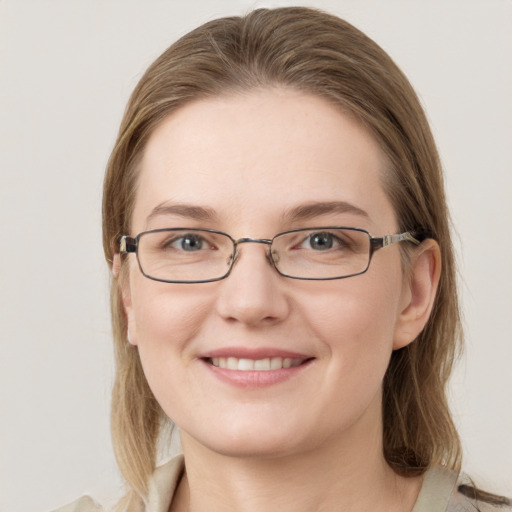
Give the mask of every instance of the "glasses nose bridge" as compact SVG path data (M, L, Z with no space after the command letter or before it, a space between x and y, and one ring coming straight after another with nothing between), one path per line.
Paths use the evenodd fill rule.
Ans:
M275 262L272 260L274 259L271 253L271 246L274 240L270 239L262 239L246 237L233 240L234 248L234 257L232 260L232 266L239 260L240 255L238 251L238 247L242 244L249 243L253 243L267 245L268 247L267 257L272 265L275 266Z
M235 247L239 247L237 246L244 243L255 243L264 244L269 246L273 243L271 239L261 239L245 237L235 240L234 239L234 243Z

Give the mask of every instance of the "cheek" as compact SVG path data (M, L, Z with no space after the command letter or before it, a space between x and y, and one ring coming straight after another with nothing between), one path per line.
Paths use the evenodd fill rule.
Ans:
M186 410L193 402L195 394L184 395L176 390L192 390L197 384L191 380L190 369L194 359L194 350L200 329L211 311L211 300L189 287L153 282L145 278L147 282L136 283L132 290L133 301L132 306L133 319L136 331L136 342L142 366L149 385L158 401L168 416L174 420L174 412Z
M337 286L333 286L331 290L325 290L317 296L310 296L303 301L302 313L309 318L309 323L321 332L323 337L350 343L365 340L369 343L385 339L392 339L395 324L398 317L400 298L400 287L398 281L379 283L362 275L352 278L353 282L343 281Z
M366 378L374 380L379 374L382 378L387 367L393 346L395 326L399 315L400 293L400 279L392 276L380 282L365 274L333 285L331 290L327 289L317 296L304 301L301 313L313 330L315 338L321 341L323 350L332 361L333 378L351 379L355 382L361 382Z
M156 357L161 356L164 351L173 352L188 346L189 341L195 337L203 320L209 313L212 307L210 294L206 293L206 287L199 289L189 285L182 285L163 283L152 281L142 276L135 276L131 281L132 300L130 317L136 333L136 342L142 357L150 352L155 353Z

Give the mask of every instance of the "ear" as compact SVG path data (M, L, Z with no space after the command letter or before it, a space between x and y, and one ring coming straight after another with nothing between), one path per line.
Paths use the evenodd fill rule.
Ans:
M121 265L121 258L120 254L116 252L113 257L112 272L113 277L118 280L120 271Z
M423 329L429 318L435 299L441 272L441 255L439 246L435 240L427 239L417 247L411 257L409 275L405 279L399 315L396 326L393 346L394 350L402 348L413 342Z
M113 277L117 280L118 285L121 295L124 312L127 320L127 341L132 345L137 346L136 324L134 314L132 303L129 279L128 275L121 276L121 257L119 253L116 253L113 258L112 273Z

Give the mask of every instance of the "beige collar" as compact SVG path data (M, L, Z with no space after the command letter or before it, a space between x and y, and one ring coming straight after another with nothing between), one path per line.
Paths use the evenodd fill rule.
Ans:
M446 512L448 504L458 477L457 473L444 467L437 466L429 469L424 476L423 484L412 512Z
M457 472L441 467L433 467L425 473L423 484L412 512L445 512L458 477ZM183 455L179 455L163 465L157 468L150 482L146 512L167 512L184 470L184 462Z

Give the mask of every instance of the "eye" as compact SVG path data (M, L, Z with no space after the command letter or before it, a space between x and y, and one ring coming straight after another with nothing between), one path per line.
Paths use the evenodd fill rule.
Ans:
M342 243L340 239L332 233L328 232L318 232L316 233L312 233L306 238L302 244L302 248L311 249L318 251L323 251L331 249L334 247L339 247Z
M201 235L190 233L173 238L166 243L167 247L170 247L187 252L194 252L199 251L208 246L207 241Z

